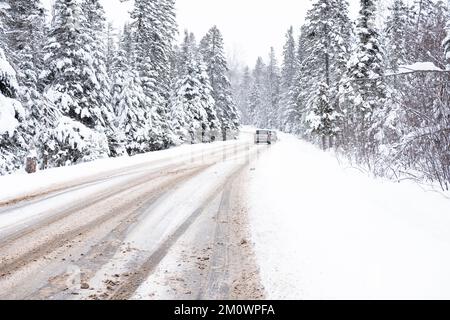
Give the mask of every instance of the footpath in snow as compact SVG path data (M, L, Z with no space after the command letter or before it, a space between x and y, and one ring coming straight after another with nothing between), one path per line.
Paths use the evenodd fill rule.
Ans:
M422 299L450 299L450 200L436 192L427 192L413 183L406 182L401 184L373 179L355 170L342 168L332 154L323 152L315 147L288 135L281 135L281 141L259 159L255 166L250 183L250 216L253 239L264 285L269 299Z

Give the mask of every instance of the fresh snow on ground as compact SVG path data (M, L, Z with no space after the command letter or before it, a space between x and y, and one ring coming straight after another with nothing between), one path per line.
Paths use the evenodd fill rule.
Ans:
M253 240L268 299L357 299L368 298L381 299L450 298L450 200L436 192L426 192L419 186L412 183L396 183L373 179L357 171L342 168L332 153L325 153L313 146L288 135L281 135L281 141L275 145L256 162L250 184L250 216Z

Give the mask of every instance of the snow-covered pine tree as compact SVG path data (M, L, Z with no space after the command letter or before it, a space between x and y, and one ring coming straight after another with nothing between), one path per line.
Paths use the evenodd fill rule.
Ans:
M182 139L187 142L196 143L205 142L205 138L208 132L208 115L205 107L209 107L210 110L214 110L214 102L211 96L206 95L205 87L205 83L208 79L204 69L198 61L187 61L187 73L179 79L176 85L176 90L172 106L173 115L179 123L177 127L187 130L187 136Z
M115 115L115 125L123 135L120 140L124 141L125 147L129 155L134 155L150 151L148 142L151 122L147 118L147 109L148 99L144 93L140 80L139 74L135 69L133 55L129 51L132 46L131 34L129 26L125 26L121 39L119 47L111 65L112 79L112 105Z
M283 52L283 59L281 75L282 75L281 80L281 85L284 91L288 91L293 83L295 77L296 67L296 45L294 37L294 31L292 25L288 30L286 34L286 41L284 45Z
M181 45L177 54L177 71L179 76L187 72L187 65L186 61L192 60L194 56L199 56L198 48L195 36L192 32L185 30L184 35L184 39Z
M174 134L174 143L178 145L187 142L191 140L188 130L189 125L188 120L189 118L182 102L180 104L181 98L178 97L179 90L178 86L180 85L182 77L188 74L188 61L192 61L194 53L197 50L195 37L193 33L189 33L187 29L184 32L184 39L180 46L176 48L172 63L173 69L172 84L170 102L170 120L169 122Z
M171 128L167 125L169 108L168 101L168 85L170 84L171 66L170 59L173 52L173 41L175 36L174 15L174 8L172 0L136 0L134 6L131 16L133 20L132 24L134 35L136 55L136 67L139 71L144 92L149 98L150 103L148 113L152 124L149 144L153 150L163 149L167 147L171 144L172 133Z
M5 174L10 173L21 168L23 165L27 151L26 133L21 126L25 120L25 112L21 104L15 99L18 86L15 77L15 72L6 59L3 49L0 48L0 174Z
M282 130L290 131L290 122L294 120L292 116L295 112L295 108L292 86L294 85L295 77L297 71L296 54L296 43L294 37L294 30L291 25L286 34L286 41L283 50L283 58L281 74L280 105L280 109L278 117L279 127Z
M267 122L265 127L270 128L279 128L280 125L278 120L280 111L280 71L276 57L275 51L273 47L271 47L269 55L269 61L267 66L266 91L268 96L267 99L268 104L267 105Z
M18 71L18 80L25 86L36 87L37 78L36 73L39 73L42 68L43 62L42 48L43 44L45 28L45 12L39 0L8 0L9 4L8 13L8 30L7 39L12 58L12 62ZM30 71L33 74L24 74Z
M45 151L48 146L56 142L51 140L51 131L55 126L60 115L53 104L45 99L39 89L43 88L39 84L39 75L42 71L43 67L43 57L42 49L44 41L45 21L45 14L39 0L10 0L9 10L8 36L7 39L12 58L12 62L16 69L19 86L17 93L18 99L22 104L25 110L26 118L22 123L21 126L27 136L27 150L36 149L41 168L47 168L47 155Z
M263 96L263 91L262 86L255 81L252 86L249 95L248 113L251 120L250 124L254 125L258 127L263 127L258 124L263 120L260 119L261 115L261 107L264 103Z
M18 89L15 71L7 60L4 51L7 44L5 42L5 22L9 15L6 10L9 6L5 2L0 0L0 174L6 174L18 169L22 166L26 148L26 137L23 131L20 127L24 120L25 114L24 110L20 103L15 99Z
M412 13L409 7L405 4L403 0L395 0L393 4L389 9L389 14L386 21L385 33L386 43L385 51L390 53L386 55L387 63L387 67L396 72L399 66L412 62L410 45L414 40L412 37L413 30L412 17Z
M172 119L173 125L180 141L194 143L214 141L219 133L220 127L215 108L215 103L212 97L212 90L208 75L200 54L197 48L194 36L186 31L184 41L181 47L179 66L180 73L173 92L171 101Z
M228 69L228 78L231 84L233 100L235 103L241 123L245 123L245 116L246 118L245 110L242 109L243 105L243 100L242 100L245 89L241 87L243 78L245 71L246 67L242 64L242 60L239 54L238 50L233 50L227 54ZM248 84L244 84L244 85L248 87Z
M128 60L131 64L135 64L136 56L135 58L136 52L136 51L134 47L135 44L133 31L132 27L130 23L125 23L120 39L120 43L119 45L120 49L121 49L126 52L128 56Z
M200 99L202 107L206 113L207 116L206 121L203 125L204 132L202 132L202 142L213 142L220 137L221 133L221 125L217 114L216 105L215 101L213 97L213 91L208 73L207 74L206 66L203 61L201 57L199 58L197 68L198 80L200 84L199 92L200 94Z
M317 90L313 104L313 112L309 116L307 120L311 129L312 133L318 135L322 140L322 147L324 150L332 146L329 141L328 138L333 137L336 133L336 128L334 124L336 115L336 113L330 102L330 96L329 98L330 91L326 83L320 83Z
M45 60L46 72L42 74L42 79L46 85L45 95L60 111L64 116L60 121L54 134L58 141L55 145L49 146L50 160L51 165L61 166L66 164L82 162L108 156L110 152L106 133L109 125L107 115L109 111L103 102L103 90L109 89L100 87L101 78L96 75L97 70L96 65L97 57L95 52L93 52L91 44L97 40L92 38L92 32L85 29L89 24L80 0L62 0L55 3L55 14L46 45L44 49L46 53Z
M104 129L108 139L109 148L111 156L120 156L125 153L125 149L120 140L121 134L118 129L114 124L114 114L111 103L110 81L107 68L108 58L108 38L106 24L105 12L99 0L83 0L82 6L83 12L86 17L86 22L85 29L89 36L92 42L88 44L90 46L89 50L92 58L92 68L96 79L93 83L91 90L87 93L89 102L92 106L96 106L101 110L103 118L105 122Z
M237 106L240 112L240 116L242 124L252 124L253 119L250 118L249 113L249 106L250 98L249 98L252 85L252 79L249 67L245 67L240 78L240 80L236 89L236 96L235 98Z
M176 20L176 15L175 0L159 0L158 6L162 12L159 15L160 21L160 29L159 33L161 34L160 40L155 47L154 54L154 61L159 61L158 70L158 81L160 89L159 89L164 101L163 106L157 109L163 120L162 125L165 139L164 140L164 147L166 147L173 143L173 132L169 125L170 105L170 89L174 81L173 76L172 63L175 54L174 45L176 37L178 33L178 26Z
M350 105L346 104L347 110L346 114L352 136L346 138L356 143L357 155L360 161L364 161L367 165L371 165L373 158L376 153L378 144L375 138L378 134L380 130L385 97L385 87L383 78L384 72L382 65L383 58L380 46L378 40L379 35L376 29L375 24L376 7L374 0L361 0L361 9L359 15L357 27L358 43L356 50L349 63L349 78L345 80L348 85L345 95Z
M106 64L105 62L107 74L109 78L112 78L112 74L111 72L113 61L116 55L117 51L117 45L116 43L118 36L112 23L113 22L109 22L107 25L106 30L106 55L105 53L106 60Z
M174 79L173 87L171 91L170 106L170 125L175 134L174 144L180 144L188 142L192 143L196 143L189 130L191 125L188 121L191 121L191 116L187 114L185 106L184 96L185 92L182 91L183 82L189 78L189 68L194 60L194 56L198 54L197 50L197 46L194 34L184 30L184 39L176 54L175 64L176 72ZM192 126L200 127L197 123Z
M176 36L178 33L178 26L176 21L176 17L175 0L160 0L160 5L162 13L160 17L161 19L161 27L163 36L161 38L163 42L162 45L163 59L161 59L161 77L163 86L161 90L162 90L162 95L168 99L170 94L170 85L173 79L172 78L171 62L175 55L174 45Z
M238 133L240 121L237 109L233 100L232 94L231 85L227 77L228 69L227 63L224 52L224 44L222 35L219 29L216 26L212 27L201 41L200 46L200 51L203 56L211 83L213 91L213 97L215 101L218 117L221 124L222 137L225 141L228 138L234 138Z
M305 120L305 109L304 92L309 91L309 85L302 79L307 76L306 69L307 71L308 54L308 48L307 46L308 42L306 38L307 33L307 29L304 24L301 28L297 46L295 62L295 73L293 83L288 94L290 96L291 100L285 115L285 131L299 135L306 135Z
M258 56L252 75L253 78L252 85L250 92L249 113L249 116L252 122L251 123L256 126L261 128L265 128L267 123L268 116L267 111L267 94L266 90L267 68L262 58Z
M299 108L303 114L304 123L303 127L309 128L307 119L314 116L315 112L316 97L316 93L326 88L330 91L327 95L330 99L325 100L330 103L330 107L337 112L340 107L339 103L338 94L341 80L345 73L346 69L346 65L350 53L351 27L351 22L348 16L348 4L346 0L318 0L313 5L312 9L308 11L305 24L302 30L302 37L300 46L304 52L299 53L299 59L302 59L298 69L299 74L296 85L301 87L298 97ZM333 118L333 131L337 130L339 126L336 116ZM303 133L311 132L311 130L303 130ZM329 140L332 145L332 138L330 135ZM328 108L321 108L321 110L328 110ZM321 86L324 82L327 86Z

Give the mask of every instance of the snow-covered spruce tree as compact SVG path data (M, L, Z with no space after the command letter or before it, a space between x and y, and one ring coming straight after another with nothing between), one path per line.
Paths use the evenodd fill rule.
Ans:
M82 5L83 12L86 17L86 22L85 29L92 41L89 49L92 59L92 66L96 80L92 83L96 85L88 93L91 105L96 106L102 111L102 117L105 122L104 128L108 139L109 148L111 156L120 156L125 153L125 149L121 142L121 134L118 129L114 124L114 113L111 104L110 79L107 71L108 55L108 38L107 34L105 12L99 0L83 0Z
M287 105L287 109L285 113L285 131L299 135L305 136L306 132L305 121L305 110L304 93L309 90L309 85L303 81L303 77L307 77L306 67L309 60L307 54L308 52L306 34L306 27L304 24L301 28L297 46L295 62L295 73L292 85L288 94L291 100Z
M283 91L288 91L292 85L295 77L296 67L296 43L295 43L293 27L291 26L288 30L286 34L286 41L283 50L283 59L281 75L282 75L281 80L281 84Z
M280 112L280 83L281 79L280 70L276 58L275 52L272 47L268 56L269 63L266 65L261 57L258 58L253 72L253 77L252 82L245 78L247 89L246 97L244 101L247 105L249 122L261 128L279 128Z
M173 92L171 101L172 121L180 142L188 142L192 143L207 142L215 140L220 129L220 124L218 120L215 108L215 103L212 97L212 90L208 75L200 54L197 48L194 36L186 32L184 41L181 47L179 66L180 64L180 73Z
M346 105L347 110L346 114L351 136L346 138L351 140L356 150L358 160L363 161L369 166L371 166L379 143L376 139L379 135L379 131L382 125L385 97L385 87L383 78L384 72L382 66L383 59L380 47L378 41L379 36L375 26L375 0L361 0L361 9L359 15L357 27L358 45L349 63L348 78L344 80L347 84L345 95L347 100Z
M252 120L249 115L249 107L250 99L249 97L252 85L252 79L249 67L245 67L240 78L236 91L236 96L235 98L237 106L240 112L240 116L242 124L251 124Z
M279 128L280 98L280 71L276 57L275 51L273 47L271 47L269 55L269 62L267 66L266 91L268 96L267 99L268 104L267 109L268 118L265 127L270 128Z
M208 133L208 120L207 108L214 111L214 101L209 91L209 80L204 68L199 61L187 61L186 74L180 78L176 85L177 90L174 95L172 104L173 116L176 122L176 127L181 130L178 134L183 133L186 129L187 137L181 137L185 141L192 143L206 142L205 138Z
M135 40L134 48L136 52L136 68L139 72L144 92L149 99L148 111L147 113L151 122L151 128L149 145L152 150L156 150L163 149L169 146L172 142L173 133L168 124L169 103L168 102L168 85L170 84L171 66L170 59L173 53L173 42L175 35L174 15L173 0L136 0L134 6L131 16L133 20L132 26Z
M413 14L409 7L405 4L403 0L395 0L393 4L389 9L389 14L386 21L385 33L386 43L385 51L389 53L386 56L388 68L395 72L397 71L399 66L411 62L411 49L410 45L414 39L412 38L413 30L412 18Z
M322 147L324 150L328 147L327 140L328 137L333 137L337 133L335 125L334 125L336 114L330 102L330 96L329 98L330 91L326 83L320 83L317 90L315 94L315 98L313 102L313 106L312 113L309 114L307 121L309 122L312 133L317 135L322 138Z
M7 26L6 23L10 18L7 10L9 7L5 1L0 0L0 175L9 173L22 167L26 149L26 134L21 126L24 121L25 115L24 109L21 105L15 98L17 94L18 88L15 71L7 60L4 51L7 46L6 37Z
M126 52L129 58L130 63L135 62L135 58L136 50L134 49L134 45L135 43L133 38L134 36L131 24L129 23L125 23L122 32L120 39L119 47L124 51Z
M345 73L349 55L350 47L351 33L352 29L350 20L348 16L348 4L346 0L319 0L313 4L312 9L308 11L305 24L302 30L302 36L301 45L304 50L302 53L302 60L298 70L299 73L298 78L301 83L296 83L303 88L299 92L298 102L303 116L304 122L303 126L310 130L304 130L305 134L312 132L307 119L314 115L316 96L318 92L326 87L330 92L326 95L331 98L328 100L331 108L338 112L340 108L338 94L341 80ZM334 121L332 125L334 127L333 132L338 130L339 126L338 117L333 117ZM333 145L333 136L328 136L329 146ZM325 87L319 88L325 82ZM327 107L321 110L328 110ZM323 141L322 137L319 138Z
M249 94L249 107L248 105L249 110L248 113L251 120L251 124L252 124L258 127L262 127L258 124L261 120L260 119L261 114L260 109L264 102L263 100L263 96L262 92L263 92L261 85L255 82L253 85Z
M266 86L267 72L267 68L262 58L258 57L252 74L253 78L252 85L250 92L249 112L249 116L252 120L252 124L258 126L256 127L265 128L266 126L268 117L267 98Z
M244 86L249 88L249 84L243 84L243 79L246 67L243 65L242 60L237 50L233 50L227 54L228 70L228 78L231 84L233 100L235 103L238 114L241 124L244 124L246 120L246 111L242 109L244 101L242 100L244 92L249 92L240 86L244 85ZM247 71L250 72L250 70Z
M187 29L184 32L184 39L178 51L176 51L174 64L175 64L176 73L173 80L173 86L171 90L170 107L170 125L175 135L174 142L176 144L180 144L188 142L195 143L195 138L193 138L189 132L190 123L189 125L190 115L187 114L183 99L184 99L184 92L182 92L181 87L183 84L183 80L188 77L190 64L193 60L195 55L197 55L197 47L195 37L193 33L189 33ZM201 126L196 124L197 128Z
M161 20L160 26L160 41L155 47L154 60L159 61L158 82L160 85L160 91L165 103L158 110L163 120L163 130L165 137L164 142L166 147L173 143L173 139L174 135L169 125L170 105L170 89L174 82L172 64L175 54L174 45L176 37L178 33L178 26L176 20L175 0L160 0L158 6L162 12L159 16Z
M37 81L36 74L42 70L43 64L43 59L42 48L45 37L45 12L39 0L8 0L9 4L8 13L8 25L7 40L9 49L12 57L11 62L18 71L18 81L23 83L24 86L35 87ZM31 75L26 73L31 71Z
M218 28L214 25L200 42L200 51L203 56L211 83L213 91L213 95L219 120L221 125L222 137L225 141L228 138L233 138L238 134L240 120L232 95L231 85L227 77L228 69L227 62L224 53L224 44L222 35Z
M21 126L25 119L25 111L19 102L15 99L18 88L14 70L6 59L3 49L0 47L0 175L10 173L21 168L23 164L26 153L26 133ZM2 10L0 6L0 16Z
M46 84L45 95L51 102L55 104L63 116L56 127L54 135L58 142L53 145L48 145L46 152L50 155L49 164L55 166L88 161L108 156L110 152L106 133L109 126L109 109L102 94L107 88L101 88L103 74L97 75L98 69L97 53L93 51L92 44L97 40L92 37L92 31L87 30L88 21L80 0L60 0L55 3L55 15L44 50L46 54L45 59L46 71L42 76L42 80Z
M173 80L173 72L171 63L175 57L176 53L175 48L174 50L175 39L178 33L178 26L176 20L176 13L175 4L176 0L161 0L160 4L162 12L161 19L162 28L163 36L164 59L162 59L162 71L161 75L163 80L164 87L161 89L163 90L162 94L168 99L170 94L170 86Z
M283 60L281 73L280 104L280 109L278 117L279 119L279 128L286 131L291 131L291 122L293 122L293 115L295 112L295 107L292 87L294 84L297 67L296 58L296 43L294 37L294 31L291 25L286 34L286 41L283 50Z
M177 53L177 73L178 71L177 77L187 72L187 68L188 64L186 62L195 58L193 57L199 57L199 53L195 35L187 30L185 30L184 35L184 39Z
M107 74L109 78L112 78L112 67L113 61L117 53L117 43L116 43L118 36L115 31L114 25L110 22L107 24L106 31L106 52L105 54L106 58L105 63Z
M51 130L55 127L59 114L53 104L45 99L40 91L43 88L39 84L38 78L43 68L43 56L42 49L44 41L45 23L45 14L39 0L15 0L9 1L8 16L8 27L7 40L9 49L12 59L11 61L17 71L17 78L19 85L17 92L17 98L21 103L25 110L25 119L21 124L22 131L26 134L27 148L29 152L37 151L38 158L41 168L46 168L47 164L47 156L45 152L46 146L55 143L51 139Z
M14 71L6 60L3 50L0 48L0 175L10 173L21 168L23 164L27 151L26 133L21 126L25 120L25 111L19 102L15 98L15 93L18 88L15 82L14 75Z
M221 129L221 125L217 114L216 105L215 101L213 97L213 91L210 80L209 76L206 70L206 66L201 58L198 61L197 72L198 76L198 80L201 85L199 89L200 97L201 104L207 115L206 122L203 126L204 131L202 131L202 142L213 142L220 137Z
M111 65L112 101L112 105L115 116L115 125L121 135L119 140L124 141L125 149L129 155L134 155L150 151L150 147L148 143L151 123L148 118L148 109L149 99L144 93L140 79L139 74L135 69L134 63L132 35L128 24L124 28L119 47Z

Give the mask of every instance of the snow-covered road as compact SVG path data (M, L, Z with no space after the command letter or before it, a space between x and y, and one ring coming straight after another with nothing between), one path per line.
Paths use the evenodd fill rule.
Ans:
M252 145L252 135L244 133L240 140L199 146L187 146L137 157L112 161L106 160L79 166L51 170L33 175L19 175L0 178L1 201L0 212L0 299L101 299L152 298L158 292L172 298L221 297L258 298L262 293L247 287L257 287L259 282L250 246L243 240L247 236L244 221L239 215L242 206L239 197L243 178L249 169L249 164L268 147ZM185 283L192 282L192 287L186 289L167 283L162 291L154 284L168 281L170 267ZM191 252L183 261L177 259L180 243L187 243ZM166 265L165 273L154 279L159 267L169 259L176 259L176 264ZM252 281L241 284L244 270L255 270ZM223 262L222 257L231 257Z
M410 182L396 183L373 179L356 170L341 166L332 153L322 151L289 135L280 134L280 142L272 146L253 145L251 129L246 129L239 140L206 145L186 146L130 158L102 160L74 167L55 169L35 174L0 177L0 298L57 299L253 299L267 298L284 299L381 299L450 298L450 200L440 193L427 191Z

